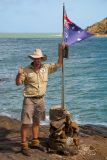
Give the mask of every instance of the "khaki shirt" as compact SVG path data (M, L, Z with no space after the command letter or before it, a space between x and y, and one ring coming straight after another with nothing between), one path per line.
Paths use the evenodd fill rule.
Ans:
M23 93L24 96L27 97L41 96L45 94L46 90L47 83L48 79L48 74L55 72L60 66L57 64L42 64L42 65L38 73L35 72L34 69L33 65L27 66L29 67L24 68L24 71L22 75L21 79L23 82L25 86Z

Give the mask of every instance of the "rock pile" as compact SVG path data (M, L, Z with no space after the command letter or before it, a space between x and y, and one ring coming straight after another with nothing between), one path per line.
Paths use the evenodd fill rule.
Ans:
M49 116L50 114L50 128L49 143L49 147L54 150L56 150L56 151L64 154L68 154L73 155L78 153L79 139L79 129L78 125L74 122L72 121L72 117L70 113L70 112L65 109L63 109L59 106L55 106L51 108L50 111Z

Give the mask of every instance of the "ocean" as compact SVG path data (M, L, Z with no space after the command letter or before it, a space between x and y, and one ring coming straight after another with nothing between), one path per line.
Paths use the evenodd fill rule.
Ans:
M70 112L73 116L73 120L80 124L88 124L107 125L107 37L92 37L88 39L75 44L69 47L69 55L68 59L64 59L64 80L65 106ZM54 37L49 36L39 37L25 37L21 36L17 37L4 37L0 38L0 115L5 115L14 118L20 119L20 115L21 111L23 98L22 93L24 86L15 86L15 78L19 67L21 66L25 67L31 63L31 61L28 57L34 50L36 48L41 48L44 54L48 55L48 60L44 63L53 63L57 61L58 53L58 45L61 41L60 36L52 36ZM49 76L47 91L45 96L46 116L46 121L41 123L46 125L49 121L49 110L52 106L57 105L61 105L61 68L58 71L50 75Z

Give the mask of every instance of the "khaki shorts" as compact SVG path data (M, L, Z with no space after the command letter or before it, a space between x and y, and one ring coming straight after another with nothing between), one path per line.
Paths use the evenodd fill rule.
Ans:
M30 97L32 98L27 98L25 97L23 101L23 106L21 116L21 120L22 124L31 124L35 122L35 123L39 124L41 120L45 120L45 107L44 98L36 99L38 98L34 98Z

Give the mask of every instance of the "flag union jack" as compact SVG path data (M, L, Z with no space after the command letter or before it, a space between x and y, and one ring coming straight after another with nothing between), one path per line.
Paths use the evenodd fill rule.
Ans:
M72 22L69 20L67 16L64 16L64 26L68 28L69 30L70 27L69 26Z

